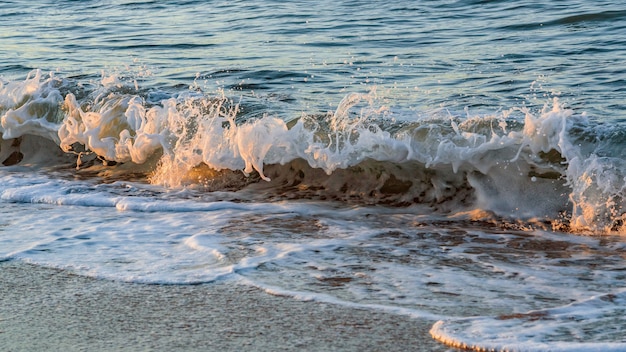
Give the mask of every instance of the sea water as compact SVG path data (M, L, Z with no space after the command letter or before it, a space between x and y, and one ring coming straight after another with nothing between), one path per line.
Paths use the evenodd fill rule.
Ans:
M433 321L432 337L456 347L517 350L626 350L626 240L626 160L623 153L626 142L626 6L616 1L368 1L78 1L17 1L4 1L0 7L0 163L0 260L22 261L108 280L181 285L230 280L296 299L331 302L349 307L371 308Z

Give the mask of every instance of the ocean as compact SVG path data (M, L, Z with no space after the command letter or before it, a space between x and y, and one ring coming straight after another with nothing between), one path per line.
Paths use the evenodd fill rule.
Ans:
M187 285L223 281L249 285L295 300L316 301L388 312L432 321L431 337L452 347L534 351L626 351L626 157L626 5L616 1L492 1L464 0L401 1L136 1L8 0L0 5L0 163L0 261L19 261L100 279L147 284Z

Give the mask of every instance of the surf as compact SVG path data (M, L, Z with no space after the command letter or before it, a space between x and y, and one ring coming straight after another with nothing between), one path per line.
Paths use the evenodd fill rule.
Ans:
M383 104L376 90L347 94L333 111L282 118L268 112L252 117L240 111L248 109L242 101L237 102L223 91L211 93L193 89L160 94L161 99L155 101L133 81L105 75L88 91L85 83L35 70L22 81L1 82L0 103L2 142L0 156L5 166L51 164L75 168L77 174L123 179L127 175L139 176L146 182L170 188L188 188L203 192L235 191L244 198L261 189L271 199L325 199L351 203L402 206L425 204L438 211L449 213L480 209L507 219L549 224L555 230L592 234L624 233L624 196L626 165L619 151L625 129L620 124L606 125L566 107L555 97L539 109L519 107L489 113L455 112L444 109L417 114Z

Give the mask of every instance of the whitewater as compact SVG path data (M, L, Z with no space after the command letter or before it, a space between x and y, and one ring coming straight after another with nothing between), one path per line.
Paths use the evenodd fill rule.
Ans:
M0 15L6 29L0 36L0 261L23 261L100 279L146 284L188 285L223 281L254 286L274 295L388 312L432 321L431 337L451 347L480 350L553 351L625 351L626 249L626 178L624 100L626 41L620 36L626 9L618 3L570 1L548 5L532 2L460 2L372 4L322 1L317 12L300 2L214 3L179 1L50 2L38 7L18 0L3 5Z

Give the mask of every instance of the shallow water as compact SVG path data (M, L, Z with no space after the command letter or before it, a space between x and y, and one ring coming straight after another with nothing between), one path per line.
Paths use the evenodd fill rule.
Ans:
M623 326L624 235L626 164L622 153L626 132L623 118L626 44L622 35L626 7L614 2L563 1L554 3L493 1L371 2L306 2L92 1L30 2L8 1L0 8L0 105L2 141L0 259L25 261L106 279L152 283L189 284L231 279L295 298L383 310L433 320L432 336L451 345L528 350L557 349L622 350L626 341L605 326Z

